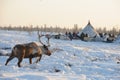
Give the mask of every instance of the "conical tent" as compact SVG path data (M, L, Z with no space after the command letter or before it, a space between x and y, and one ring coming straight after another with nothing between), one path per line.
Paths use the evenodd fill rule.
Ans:
M81 35L83 33L88 35L88 37L94 38L95 37L99 37L99 35L95 30L91 24L90 21L89 21L85 28L81 31L80 30L79 35Z
M82 31L80 31L78 35L81 37L81 40L90 41L101 41L100 35L97 33L91 24L89 20L88 23ZM83 36L84 34L84 38Z

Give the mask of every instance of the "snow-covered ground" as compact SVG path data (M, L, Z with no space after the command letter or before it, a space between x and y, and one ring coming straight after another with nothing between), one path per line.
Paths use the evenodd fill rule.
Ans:
M22 62L22 67L19 68L17 65L17 58L16 58L9 62L7 66L4 65L8 57L9 56L0 56L0 80L120 80L120 64L117 64L120 58L120 43L113 43L93 42L84 42L80 40L75 40L71 41L67 40L61 40L51 39L50 42L51 45L50 49L58 49L50 56L48 56L44 55L41 60L38 64L34 63L33 64L29 64L29 60L28 59L24 59ZM29 32L12 31L8 31L0 30L0 49L0 53L10 53L11 51L11 49L4 50L2 49L1 48L6 47L10 47L12 48L15 44L32 42L33 41L37 42L38 40L37 36L37 32L27 33ZM44 38L42 38L42 40L47 40ZM35 61L35 59L32 60Z

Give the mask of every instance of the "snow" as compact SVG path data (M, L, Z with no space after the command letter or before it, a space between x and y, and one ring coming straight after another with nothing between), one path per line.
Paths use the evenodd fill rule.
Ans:
M53 55L49 56L43 55L41 61L38 63L29 64L29 59L24 59L21 64L23 66L19 68L17 65L17 58L15 58L11 61L9 62L7 66L4 65L6 61L8 58L8 56L0 56L0 80L119 80L120 78L120 64L117 64L120 58L120 44L116 43L93 42L84 42L80 40L71 40L73 41L66 40L50 39L50 45L51 43L50 49L52 50L56 50L51 54ZM15 44L19 44L33 42L38 42L37 32L31 32L31 35L29 32L15 31L8 31L0 30L0 48L0 53L10 53L11 51L11 49L4 50L2 49L1 48L6 47L14 47ZM43 36L42 41L46 42L45 36L44 38ZM34 57L33 62L36 60Z

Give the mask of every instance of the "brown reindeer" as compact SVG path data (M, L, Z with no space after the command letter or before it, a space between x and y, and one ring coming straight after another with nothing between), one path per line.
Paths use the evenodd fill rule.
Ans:
M50 49L49 51L48 47L49 46L47 46L41 42L40 38L39 41L40 41L42 45L40 46L39 46L34 42L29 43L25 44L18 44L13 47L12 52L10 56L7 60L5 64L6 66L10 60L11 61L13 58L17 57L15 58L18 58L18 67L21 67L20 63L22 62L23 58L29 58L29 61L31 65L32 63L32 58L37 57L39 57L36 62L37 63L41 60L42 54L45 54L49 56L51 55Z

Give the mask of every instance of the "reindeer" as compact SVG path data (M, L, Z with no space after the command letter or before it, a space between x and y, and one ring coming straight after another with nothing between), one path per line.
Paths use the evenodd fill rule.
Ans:
M22 62L23 58L29 58L29 63L32 64L32 58L37 57L39 57L36 62L37 63L41 60L42 54L45 54L49 56L51 55L51 51L47 48L50 46L47 46L41 42L40 38L43 36L39 36L39 40L42 45L40 46L38 46L38 44L34 42L29 43L25 44L18 44L13 47L10 57L8 58L5 64L6 66L10 60L11 61L13 58L17 57L15 58L18 58L18 64L17 62L19 68L20 67L21 67L20 63Z

